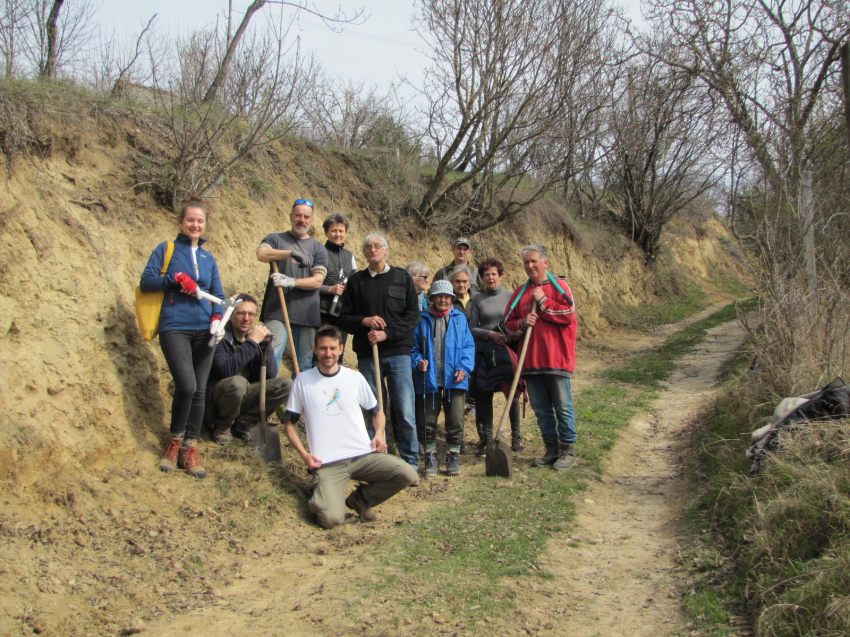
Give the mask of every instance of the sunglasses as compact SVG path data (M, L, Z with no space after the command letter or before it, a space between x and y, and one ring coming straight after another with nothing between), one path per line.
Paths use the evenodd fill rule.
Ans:
M420 275L415 278L421 278L425 280L425 281L429 280L429 276L427 275Z
M314 207L314 203L310 200L306 199L298 199L294 202L293 206L300 205L307 205L311 207L311 208Z

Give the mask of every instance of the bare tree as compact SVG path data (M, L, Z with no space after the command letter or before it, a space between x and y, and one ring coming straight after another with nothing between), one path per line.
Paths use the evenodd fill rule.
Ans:
M610 151L604 162L605 190L616 197L612 214L622 217L633 241L642 248L649 263L659 257L664 229L671 220L718 183L725 170L713 153L721 128L716 120L715 109L700 86L696 86L692 77L648 56L631 60L625 80L620 86L611 112ZM656 40L652 50L658 51L665 46Z
M2 0L0 7L0 53L3 57L5 77L9 78L13 76L17 70L16 66L25 41L25 32L29 14L33 9L31 0Z
M396 109L391 93L381 95L376 86L368 87L361 81L329 76L323 72L318 72L313 80L311 90L305 97L303 108L309 135L318 142L343 148L360 148L368 144L370 134L381 118L395 119Z
M601 0L582 2L567 0L425 0L418 28L430 48L431 63L422 93L428 137L437 150L436 170L416 211L424 226L438 221L471 229L482 229L500 223L548 193L563 178L565 167L565 131L563 124L570 93L582 84L580 79L594 73L603 64L607 53L601 45L616 13ZM451 171L461 173L449 179Z
M231 14L228 15L227 41L225 53L203 99L203 104L210 104L216 97L221 86L227 79L233 58L254 14L268 4L274 4L295 9L297 13L305 12L320 18L326 23L344 24L355 23L362 17L364 10L360 9L354 11L354 15L349 18L341 9L334 15L325 14L310 6L306 0L299 2L288 2L284 0L254 0L247 8L242 20L231 38L230 33Z
M232 59L230 72L221 87L215 105L204 104L204 97L220 66L214 53L223 40L217 30L208 29L195 32L171 45L178 53L172 64L163 64L161 51L150 52L155 88L152 95L168 120L163 135L173 152L164 157L139 156L139 181L148 183L163 204L176 209L187 196L211 196L245 159L273 141L289 133L296 123L291 117L308 84L304 78L309 76L309 62L302 59L296 45L289 48L284 40L290 24L269 22L266 29L250 29Z
M33 72L44 78L53 78L63 66L76 63L92 41L97 30L93 18L98 7L92 0L71 0L61 12L65 0L31 0L33 8L26 16L27 43L23 50L24 56Z

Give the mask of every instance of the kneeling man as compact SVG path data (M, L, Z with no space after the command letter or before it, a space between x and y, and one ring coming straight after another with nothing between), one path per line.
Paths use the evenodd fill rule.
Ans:
M258 422L259 414L260 376L264 355L266 367L266 411L269 415L288 400L292 382L289 378L278 378L278 365L271 343L271 330L256 322L258 306L255 298L247 294L243 294L236 298L241 302L235 309L225 331L224 337L216 348L208 384L208 395L206 417L212 417L213 439L220 444L229 444L235 437L248 442L250 427Z
M299 453L314 476L313 494L308 504L323 528L330 529L344 522L346 506L356 512L364 522L378 519L372 508L388 499L418 479L415 468L396 457L386 454L384 413L378 410L376 398L362 374L339 365L338 361L342 350L340 329L327 324L316 331L314 351L318 360L318 366L301 373L296 377L286 409L285 430L291 444ZM295 423L304 416L309 452L303 447ZM370 440L361 408L371 412L375 436ZM364 482L346 498L349 479Z

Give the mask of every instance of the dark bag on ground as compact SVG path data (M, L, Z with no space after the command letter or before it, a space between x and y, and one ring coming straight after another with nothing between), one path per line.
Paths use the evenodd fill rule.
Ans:
M769 423L751 434L751 445L745 455L753 461L749 471L752 475L758 472L766 454L776 449L780 431L807 425L812 421L844 418L850 416L850 386L840 376L819 390L803 396L783 399L775 409Z

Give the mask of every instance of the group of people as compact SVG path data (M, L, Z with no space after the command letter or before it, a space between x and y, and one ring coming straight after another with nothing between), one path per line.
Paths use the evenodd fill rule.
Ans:
M575 366L576 315L572 294L565 281L548 273L548 249L540 243L523 248L522 257L528 281L512 293L501 286L505 266L493 257L471 267L469 239L459 237L452 246L453 260L432 277L426 265L414 262L403 269L390 265L388 240L380 233L369 234L361 245L367 268L359 271L353 253L344 247L350 222L337 213L324 220L325 244L309 236L315 206L309 199L294 201L288 232L267 234L257 249L257 260L271 265L262 305L250 295L240 294L229 321L222 325L222 307L202 297L197 290L225 299L216 260L202 245L209 212L203 201L186 202L179 217L181 231L175 241L158 245L140 278L142 292L164 292L159 329L160 345L175 382L169 442L159 464L164 472L178 467L199 478L205 477L197 444L204 423L218 444L250 439L249 429L258 420L261 373L266 373L266 409L270 413L280 406L285 433L313 475L314 485L309 504L324 528L342 523L346 506L368 521L376 518L372 508L406 487L418 485L421 459L426 477L439 473L436 439L439 414L445 412L447 474L458 475L464 444L464 411L474 408L479 440L477 454L482 456L493 437L493 397L498 390L507 394L517 365L517 345L531 329L522 377L545 444L545 453L533 464L563 470L574 464L576 432L570 382ZM277 376L288 337L285 314L291 329L291 348L298 372L293 379ZM519 398L510 404L512 448L522 451ZM359 373L341 366L349 334ZM389 426L398 457L386 453ZM304 448L296 425L303 419L308 445ZM345 498L349 479L364 483ZM388 419L378 405L387 405Z

